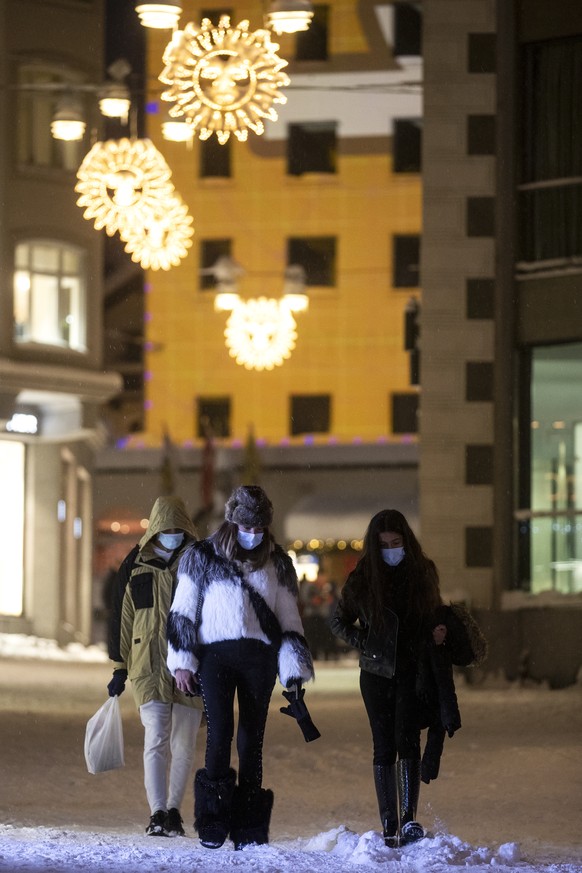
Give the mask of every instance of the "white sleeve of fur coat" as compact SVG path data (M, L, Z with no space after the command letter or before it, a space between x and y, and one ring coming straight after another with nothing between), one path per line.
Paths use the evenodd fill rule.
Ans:
M304 632L294 592L285 587L280 586L278 591L275 612L281 626L283 635L278 657L278 670L281 683L287 687L291 680L299 679L304 683L314 678L312 658L304 636Z
M197 642L194 624L198 599L198 587L188 575L182 574L178 578L178 583L175 595L168 617L168 646L167 665L170 672L174 677L177 669L188 670L195 674L198 670L199 662L194 653Z

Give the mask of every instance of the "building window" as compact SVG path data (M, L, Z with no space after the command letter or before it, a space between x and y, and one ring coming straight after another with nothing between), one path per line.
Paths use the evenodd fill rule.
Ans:
M198 438L205 438L210 434L215 437L224 438L231 436L231 399L228 397L198 397L196 401L196 433Z
M59 97L63 93L57 87L67 82L73 84L82 82L80 77L75 78L73 74L63 75L62 69L53 69L48 66L30 66L21 67L18 74L17 109L17 118L15 126L17 162L20 166L33 167L49 167L76 172L87 149L86 141L70 142L55 140L51 134L51 122L56 111ZM54 84L58 90L50 90Z
M467 155L491 155L495 154L496 144L496 117L493 115L467 115Z
M393 150L393 172L398 173L418 173L421 169L421 145L422 123L421 119L397 119L394 123Z
M493 379L494 371L492 362L466 362L466 402L489 402L493 400Z
M419 394L415 393L395 393L391 395L392 434L401 434L418 433Z
M465 481L467 485L491 485L493 482L493 445L467 445L465 448Z
M582 254L582 237L578 230L582 198L582 132L580 124L580 96L582 85L582 67L580 60L582 49L582 35L570 38L546 40L523 46L520 51L520 76L518 86L523 99L519 148L521 171L520 181L528 188L519 191L519 261L527 263L553 261L552 268L567 266L570 260L577 265Z
M200 11L200 20L206 18L210 20L213 24L218 25L221 16L226 15L232 19L233 15L233 11L232 7L220 7L216 8L202 8Z
M288 243L288 250L287 261L288 265L300 265L304 268L306 276L306 285L313 286L336 287L336 239L332 237L307 237L305 238L289 238Z
M329 23L329 6L325 4L313 4L314 14L308 30L297 34L296 40L295 60L300 61L324 61L328 59Z
M227 178L231 177L231 140L229 139L225 144L221 145L215 136L208 139L199 141L199 154L200 158L199 173L201 178L210 178L214 177Z
M420 283L420 235L394 235L393 240L393 287L397 288L404 287L419 287Z
M232 239L207 239L200 242L200 290L216 289L216 279L213 270L218 260L222 257L230 257L232 250Z
M395 56L420 56L422 52L422 17L419 3L396 2L393 6L394 14L394 47L393 52Z
M496 69L496 33L468 33L468 73L495 73Z
M288 130L287 155L287 172L291 175L301 175L307 173L337 173L337 124L333 122L312 122L314 123L290 124Z
M331 395L296 395L290 397L290 425L289 430L291 435L295 435L319 433L329 433L331 420Z
M468 278L466 281L466 315L467 319L493 319L494 315L494 294L495 286L494 279L488 278Z
M467 197L467 213L466 217L467 223L467 236L472 237L493 237L495 233L495 198L491 197Z
M465 563L467 567L491 567L493 555L493 532L491 527L467 527L465 530Z
M14 293L14 322L15 338L16 342L39 343L82 351L86 351L86 257L82 249L59 242L48 240L34 240L17 244L15 251Z

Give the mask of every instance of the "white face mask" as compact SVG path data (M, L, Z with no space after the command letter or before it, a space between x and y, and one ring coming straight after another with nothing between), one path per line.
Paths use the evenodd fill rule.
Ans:
M182 544L184 537L183 533L172 534L163 532L158 534L159 543L167 550L173 550L177 548Z
M238 542L245 550L252 550L262 542L264 536L263 532L254 533L243 531L239 529L237 535Z
M404 559L405 552L403 547L399 547L397 548L381 548L381 554L384 562L391 566L397 566Z

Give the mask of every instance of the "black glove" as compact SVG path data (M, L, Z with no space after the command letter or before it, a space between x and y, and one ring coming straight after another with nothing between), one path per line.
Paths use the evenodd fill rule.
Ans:
M116 669L113 673L113 677L107 686L108 692L110 697L119 696L124 692L128 673L127 669Z
M306 742L310 742L320 737L320 733L312 721L304 700L305 691L302 687L302 682L298 679L295 683L288 686L286 691L282 692L289 705L286 707L281 707L280 712L296 719Z

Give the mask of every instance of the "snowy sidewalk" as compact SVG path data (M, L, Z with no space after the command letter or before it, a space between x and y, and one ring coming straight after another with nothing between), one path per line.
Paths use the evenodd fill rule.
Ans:
M87 773L82 754L85 722L104 701L111 668L101 652L45 653L46 661L8 650L0 634L0 869L17 873L82 873L168 873L239 870L260 873L325 873L381 870L390 873L443 873L459 867L468 872L494 869L498 873L582 873L582 838L579 812L582 795L582 687L553 691L542 688L518 688L491 682L485 687L458 687L464 727L446 745L439 780L422 788L419 819L436 836L400 850L386 849L381 838L372 782L369 731L358 689L358 672L353 663L318 665L316 684L308 690L307 703L323 738L305 745L295 723L277 712L283 700L276 689L265 741L265 784L276 792L270 845L234 852L229 844L217 851L201 850L192 828L192 797L187 797L183 809L187 838L158 840L142 835L148 818L141 769L142 730L130 691L121 698L126 748L126 768L94 777ZM202 764L205 735L202 730L195 765Z

